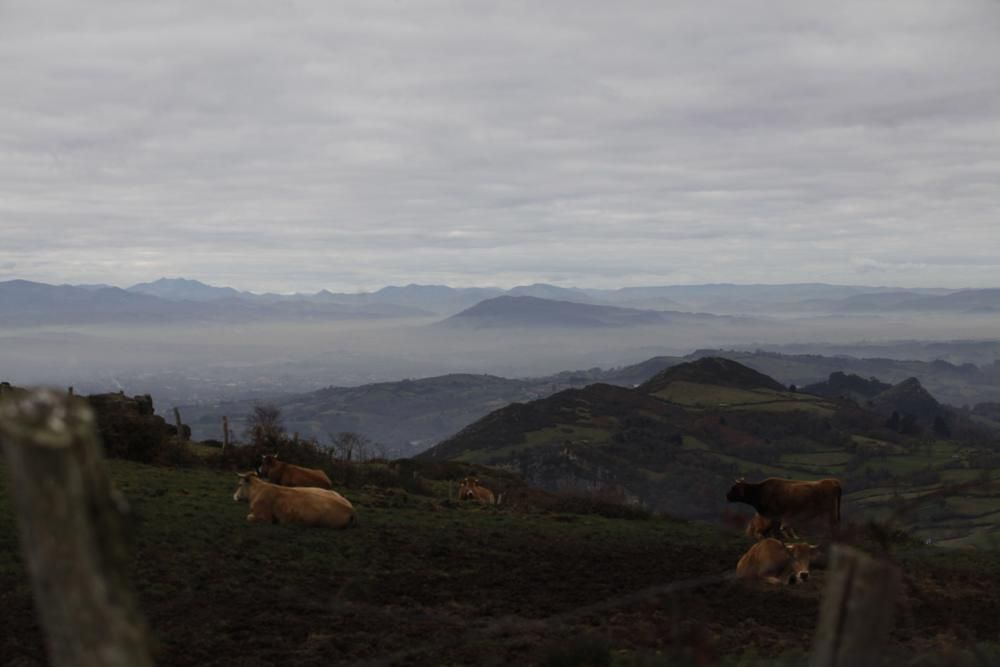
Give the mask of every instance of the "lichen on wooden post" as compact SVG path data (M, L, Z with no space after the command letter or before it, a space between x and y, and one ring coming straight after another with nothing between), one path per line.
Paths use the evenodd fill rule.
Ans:
M887 560L876 558L857 549L843 545L833 545L831 557L810 664L810 667L864 667L882 664L884 656L882 652L891 630L900 579L899 569Z
M62 392L44 390L11 395L0 402L0 442L7 459L21 544L32 583L36 605L45 633L50 662L57 667L142 667L152 665L145 628L133 594L124 576L130 558L122 530L122 515L127 509L124 500L112 487L96 432L94 416L85 401Z

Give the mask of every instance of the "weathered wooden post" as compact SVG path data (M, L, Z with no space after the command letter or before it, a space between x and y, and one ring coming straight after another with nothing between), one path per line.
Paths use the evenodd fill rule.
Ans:
M874 557L854 548L839 544L832 547L830 565L809 667L864 667L883 664L883 649L891 629L900 581L900 573L897 567L887 561Z
M124 576L129 558L121 527L121 516L127 509L123 498L113 490L103 459L103 452L95 431L94 416L85 401L60 392L46 390L8 396L0 404L0 443L7 457L21 543L30 576L51 663L57 667L152 667L146 631L133 594Z
M228 451L230 442L229 437L229 424L227 415L222 417L223 437L223 452Z
M74 390L73 386L69 386L68 388L68 392L67 392L69 396L73 396L74 394Z
M184 435L183 424L178 406L173 408L178 439L180 441L185 441Z

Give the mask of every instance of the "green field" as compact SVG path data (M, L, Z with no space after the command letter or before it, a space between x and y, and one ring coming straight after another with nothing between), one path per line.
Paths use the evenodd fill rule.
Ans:
M111 461L112 479L130 502L129 537L134 555L129 572L154 635L158 665L315 665L364 663L421 665L502 664L545 665L569 664L660 665L686 664L695 635L711 645L723 664L762 665L779 656L806 655L815 623L824 573L818 570L809 585L793 589L715 584L671 594L650 592L656 587L729 573L748 542L734 531L664 518L611 519L585 513L451 503L446 479L433 483L434 495L413 495L398 488L371 486L341 489L359 510L360 527L341 531L246 523L247 506L233 502L234 473L203 468L174 469ZM894 648L916 656L936 617L964 618L969 637L984 641L996 635L989 611L996 602L982 593L1000 584L1000 572L980 568L973 579L937 549L910 545L900 552L925 605L933 605L934 614L902 619ZM7 619L0 633L0 664L42 665L44 656L19 555L6 485L0 485L0 589ZM697 635L668 631L673 627L701 627ZM962 556L971 569L975 556ZM7 480L0 460L0 479Z
M832 414L832 410L827 401L819 397L791 392L780 392L769 389L743 389L684 381L675 381L653 395L666 401L692 408L705 408L742 409L767 412L772 411L781 412L799 410L815 412L819 414Z

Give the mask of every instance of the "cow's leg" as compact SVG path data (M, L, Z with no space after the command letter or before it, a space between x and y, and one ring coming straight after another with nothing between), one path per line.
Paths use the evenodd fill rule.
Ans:
M255 522L268 523L272 522L272 512L265 508L259 505L255 507L251 505L251 511L247 516L247 522Z
M786 583L782 579L776 576L771 575L764 577L764 581L770 584L775 585L780 585Z

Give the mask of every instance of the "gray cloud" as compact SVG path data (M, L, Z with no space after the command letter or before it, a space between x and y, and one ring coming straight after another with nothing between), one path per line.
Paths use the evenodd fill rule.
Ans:
M902 285L1000 285L996 212L1000 206L1000 4L970 2L841 3L836 9L786 1L762 8L738 2L712 4L504 3L494 6L452 2L286 3L96 3L7 2L0 10L0 90L15 92L0 97L0 268L40 280L126 284L163 275L182 275L258 290L357 289L410 281L508 285L539 280L593 286L686 282L878 281Z

